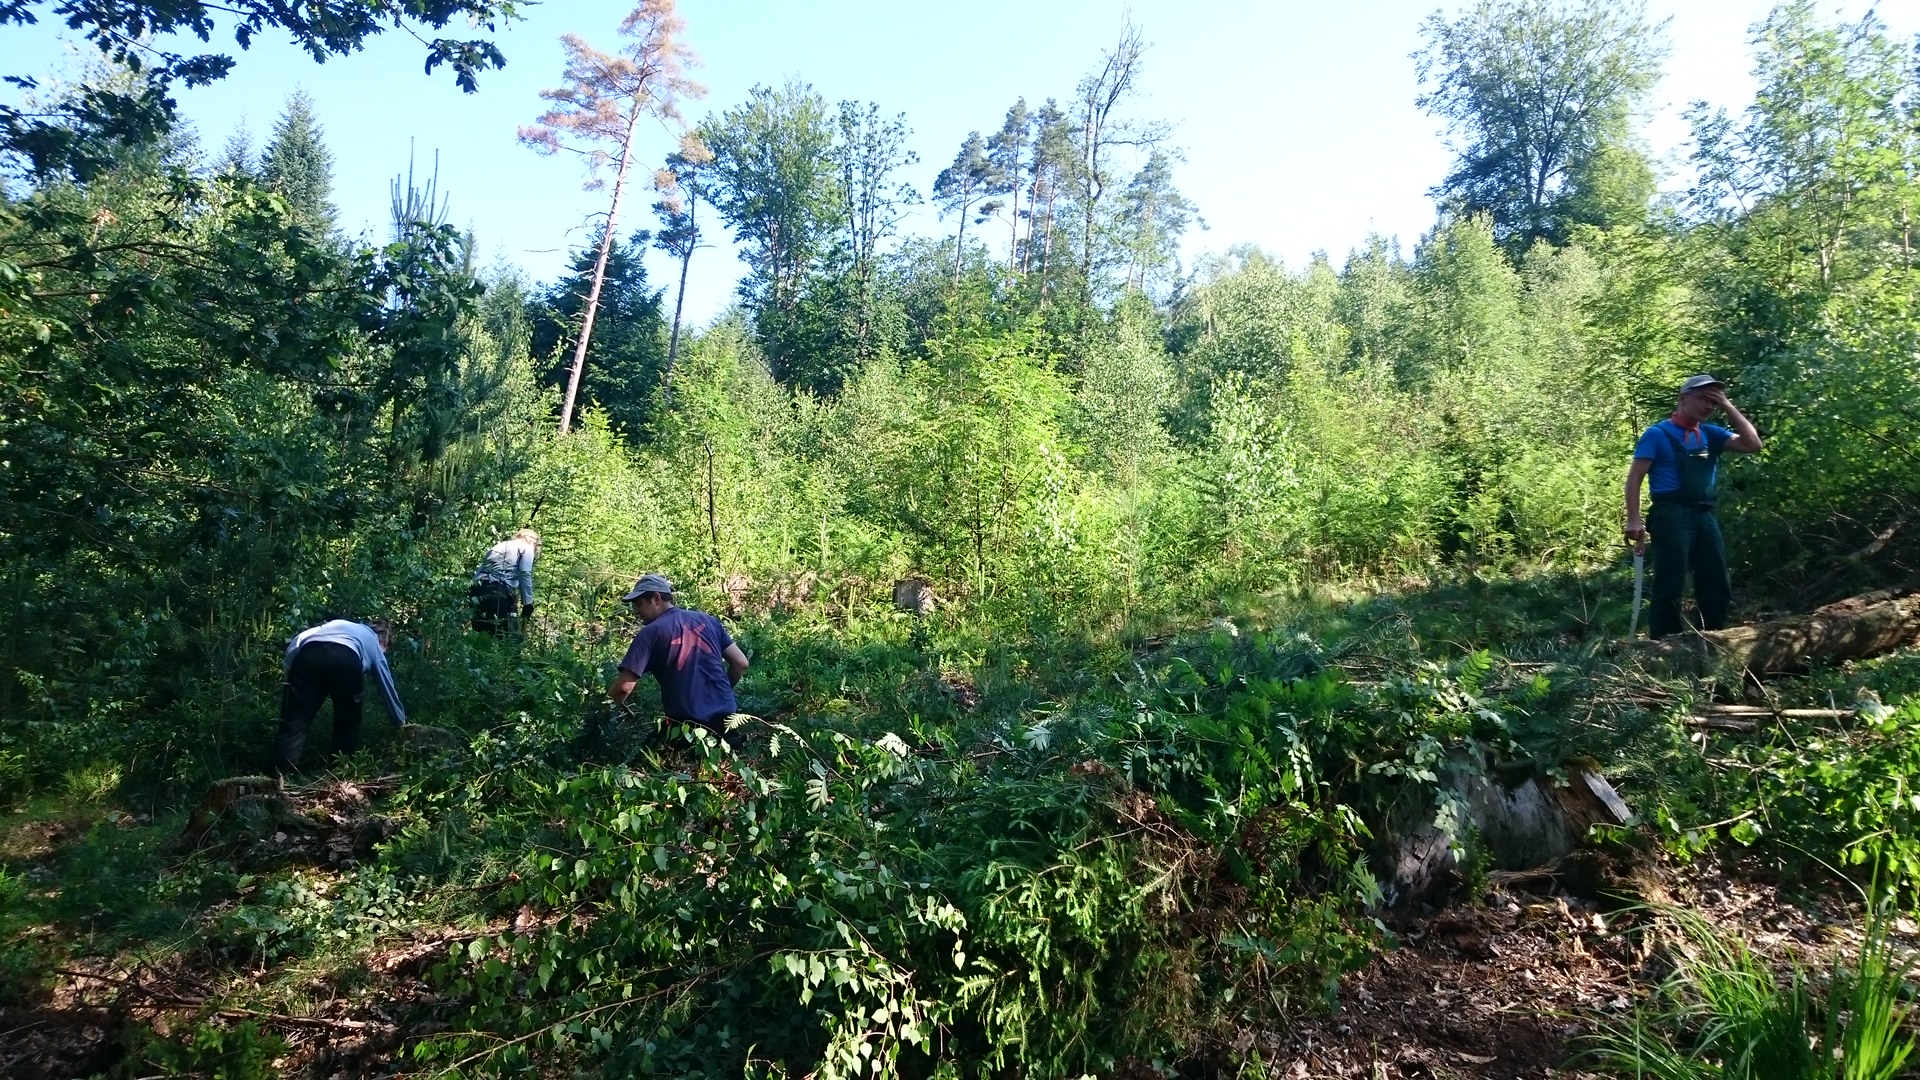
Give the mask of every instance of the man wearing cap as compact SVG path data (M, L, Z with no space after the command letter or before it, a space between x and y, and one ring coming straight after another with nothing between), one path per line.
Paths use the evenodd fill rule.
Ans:
M279 726L273 750L273 768L281 774L297 772L308 731L322 703L330 697L333 703L332 756L352 755L359 747L365 672L372 670L396 728L408 722L384 655L392 642L390 627L384 622L369 624L335 619L304 631L291 640L283 660L284 677Z
M625 703L643 674L653 674L660 686L663 710L672 721L698 725L717 735L724 735L726 719L738 710L733 688L749 667L748 659L718 619L710 614L674 606L672 585L660 574L647 574L623 597L644 625L635 636L607 691L616 705Z
M476 600L473 629L500 636L513 625L517 600L519 621L524 624L531 616L534 604L533 567L542 542L539 534L531 529L521 529L510 537L492 546L476 571L468 594Z
M1731 592L1723 536L1714 511L1717 495L1717 462L1722 452L1753 453L1763 448L1757 428L1727 399L1721 381L1702 373L1684 380L1672 416L1649 427L1639 438L1625 485L1625 537L1637 553L1644 552L1650 536L1654 555L1649 633L1654 639L1682 630L1681 602L1687 574L1691 571L1703 629L1716 630L1726 627ZM1642 479L1649 480L1653 503L1644 523L1641 516ZM1718 409L1726 413L1732 429L1702 422Z

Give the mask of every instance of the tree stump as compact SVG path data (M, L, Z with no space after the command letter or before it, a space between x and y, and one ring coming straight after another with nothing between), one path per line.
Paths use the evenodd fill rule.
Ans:
M930 581L920 577L909 577L896 581L893 588L894 606L899 610L919 617L931 614L935 607L937 600Z
M1568 768L1570 783L1561 787L1545 776L1532 775L1514 784L1504 783L1475 761L1456 760L1446 777L1453 794L1463 801L1471 834L1456 839L1486 860L1488 870L1514 872L1530 870L1553 863L1578 849L1593 825L1600 824L1626 825L1633 818L1627 805L1602 775L1585 766ZM1387 887L1388 901L1395 906L1434 899L1458 885L1463 877L1451 843L1431 820L1422 820L1396 842L1392 878Z

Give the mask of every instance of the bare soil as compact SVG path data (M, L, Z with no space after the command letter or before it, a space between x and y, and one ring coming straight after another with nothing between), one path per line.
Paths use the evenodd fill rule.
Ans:
M1582 1068L1591 1035L1626 1015L1669 977L1676 938L1654 913L1659 904L1688 908L1774 962L1820 973L1857 946L1862 912L1833 891L1808 896L1782 887L1759 865L1706 862L1636 872L1637 904L1624 897L1582 898L1546 882L1491 888L1479 901L1406 920L1399 926L1401 943L1343 982L1337 1011L1303 1020L1284 1032L1249 1042L1276 1076L1292 1078L1364 1078L1368 1080L1514 1080L1543 1077L1588 1078L1601 1075ZM1895 926L1896 946L1910 952L1920 943L1913 921L1900 919Z

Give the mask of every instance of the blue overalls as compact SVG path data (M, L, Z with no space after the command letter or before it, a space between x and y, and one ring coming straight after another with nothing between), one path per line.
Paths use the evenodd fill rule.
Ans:
M1679 487L1674 491L1653 494L1653 504L1646 518L1654 559L1649 627L1650 637L1657 638L1686 629L1680 611L1686 576L1691 571L1703 630L1718 630L1727 625L1731 594L1723 534L1713 510L1717 501L1716 466L1719 453L1703 430L1699 447L1691 448L1664 422L1659 427L1678 456Z

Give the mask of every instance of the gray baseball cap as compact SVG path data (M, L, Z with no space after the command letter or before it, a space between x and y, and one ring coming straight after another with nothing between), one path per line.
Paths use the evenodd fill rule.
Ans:
M1722 381L1709 374L1702 373L1689 377L1681 384L1680 393L1684 394L1711 387L1725 385Z
M623 601L632 601L647 593L656 593L666 596L671 596L674 590L670 582L663 575L650 573L640 578L632 590L620 598Z

